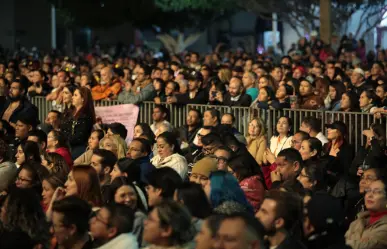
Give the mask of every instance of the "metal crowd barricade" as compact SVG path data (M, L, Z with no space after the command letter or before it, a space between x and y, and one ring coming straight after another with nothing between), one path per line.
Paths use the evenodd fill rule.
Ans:
M292 120L292 127L294 131L298 131L304 117L312 116L321 119L321 125L323 133L325 133L324 125L337 120L343 121L348 126L348 142L355 146L356 150L366 142L365 138L362 134L362 131L369 128L372 123L381 123L387 127L386 119L384 116L380 119L375 119L373 115L365 113L345 112L318 111L314 110L295 110L291 109L275 110L265 110L256 108L242 107L215 106L211 105L198 105L194 104L184 105L174 105L161 103L170 110L170 123L177 128L185 124L187 115L190 109L196 109L203 113L208 109L213 108L219 111L221 115L227 113L232 113L235 117L235 127L242 133L247 135L249 121L254 117L260 117L266 125L267 131L267 135L269 139L275 132L278 119L282 116L289 116ZM140 109L138 118L138 122L153 124L152 116L153 108L157 105L153 102L144 102L138 106ZM39 108L39 120L44 121L49 111L54 109L52 103L47 101L44 97L35 97L30 101ZM107 106L120 105L119 101L97 101L94 106Z

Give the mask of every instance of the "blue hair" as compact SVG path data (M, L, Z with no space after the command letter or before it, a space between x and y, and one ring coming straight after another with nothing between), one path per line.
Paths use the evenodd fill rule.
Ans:
M210 196L210 200L213 208L217 207L226 201L232 201L236 202L246 208L248 212L254 213L253 208L247 199L236 178L231 174L227 172L223 171L216 171L211 173L210 178L210 183L211 189Z

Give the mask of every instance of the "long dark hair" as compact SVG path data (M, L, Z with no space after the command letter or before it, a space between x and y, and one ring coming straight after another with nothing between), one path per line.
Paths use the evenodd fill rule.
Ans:
M24 170L29 172L31 175L31 189L34 189L39 196L42 192L42 179L49 175L49 171L43 166L36 162L32 161L28 161L24 163L23 163L19 169L18 170L18 176L20 172L20 171L24 169Z
M50 131L53 135L56 141L57 139L58 143L56 147L59 148L63 147L69 149L70 149L70 148L67 137L64 135L65 134L59 131L54 130Z
M28 235L36 245L41 244L44 248L48 248L50 240L49 227L48 223L46 221L46 216L42 209L38 195L31 189L21 189L14 187L10 189L10 190L4 203L6 211L4 215L4 220L0 224L0 230L11 231L20 230Z
M113 181L109 186L106 203L115 203L115 195L118 189L123 186L129 186L134 189L135 192L137 196L137 203L136 205L137 209L145 213L147 212L147 209L141 199L140 194L138 190L135 186L128 178L121 176L113 180ZM143 192L142 194L145 198L144 191L140 188L139 188L141 192L142 190Z
M36 142L27 140L27 141L21 143L20 145L25 155L25 160L27 161L31 160L38 163L41 163L40 149L38 144Z
M176 189L178 201L181 201L187 207L190 212L192 216L200 219L204 219L211 215L211 207L209 202L201 185L195 183L189 182L185 182L180 186Z
M89 89L85 87L79 87L75 89L78 90L80 94L83 99L84 100L83 105L79 111L74 113L74 118L77 119L82 115L86 115L89 117L91 117L93 124L96 123L96 117L95 113L94 102L91 93Z

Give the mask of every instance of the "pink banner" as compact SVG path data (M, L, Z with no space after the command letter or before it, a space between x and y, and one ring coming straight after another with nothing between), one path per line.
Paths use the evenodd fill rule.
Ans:
M131 104L124 104L122 105L111 106L101 107L95 107L96 116L101 118L103 124L109 124L117 122L123 124L126 128L128 132L126 140L128 143L132 140L135 126L136 125L139 111L139 107L135 105Z

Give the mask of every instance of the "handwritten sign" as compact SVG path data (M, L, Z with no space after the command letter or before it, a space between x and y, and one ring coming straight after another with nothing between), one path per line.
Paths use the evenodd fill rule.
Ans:
M116 123L114 122L122 123L126 128L128 132L126 140L127 144L132 140L135 126L136 125L139 111L139 107L135 105L131 104L124 104L120 105L101 107L95 107L96 116L101 118L103 124L107 124Z

